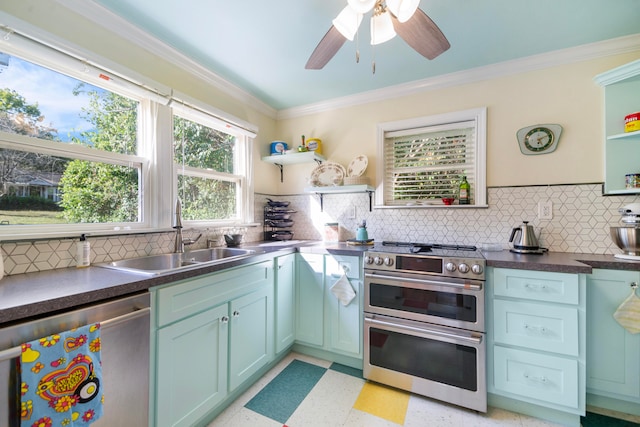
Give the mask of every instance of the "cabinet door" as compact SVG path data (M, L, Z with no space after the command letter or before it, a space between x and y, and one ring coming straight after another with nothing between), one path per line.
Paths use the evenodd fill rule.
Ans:
M157 332L157 364L156 381L157 387L156 426L191 426L220 402L227 394L228 313L228 305L224 304L183 320L161 329Z
M298 254L296 265L297 288L296 299L296 340L302 343L319 346L323 346L324 289L323 291L324 282L323 278L324 272L323 254Z
M328 342L330 350L348 353L352 356L358 357L362 357L362 347L361 343L362 331L362 282L359 280L349 279L351 285L357 296L346 306L341 303L330 290L333 285L344 273L342 262L338 262L334 257L329 255L325 259L326 277L325 295L326 303L326 316L329 335ZM351 275L358 277L358 270L357 267ZM356 259L355 266L358 266L357 257L350 257Z
M614 319L613 315L617 308L631 293L630 282L640 283L640 273L631 271L605 270L593 270L593 274L588 277L587 297L587 389L589 393L613 397L625 397L637 401L640 397L640 334L632 334L625 329Z
M293 342L295 338L295 254L288 255L276 258L275 287L275 311L276 315L275 324L275 352L278 353L288 348Z
M231 322L229 358L229 390L233 390L270 361L273 356L273 286L266 285L260 289L230 302Z

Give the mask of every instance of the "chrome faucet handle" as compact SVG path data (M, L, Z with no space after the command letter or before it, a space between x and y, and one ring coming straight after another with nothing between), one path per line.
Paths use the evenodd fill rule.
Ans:
M202 236L202 234L200 234L194 239L183 239L183 244L186 245L191 245L197 242Z

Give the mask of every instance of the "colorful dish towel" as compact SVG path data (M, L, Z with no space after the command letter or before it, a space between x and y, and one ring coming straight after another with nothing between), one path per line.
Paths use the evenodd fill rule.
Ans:
M103 412L103 402L101 382L101 351L100 324L92 324L49 336L23 344L19 365L21 376L21 427L63 427L86 426L99 418Z
M343 306L347 306L355 298L356 294L351 285L347 277L343 274L332 286L330 290L334 295L342 304Z
M640 298L636 294L636 288L633 287L631 295L619 306L613 316L617 322L631 333L635 334L640 332Z

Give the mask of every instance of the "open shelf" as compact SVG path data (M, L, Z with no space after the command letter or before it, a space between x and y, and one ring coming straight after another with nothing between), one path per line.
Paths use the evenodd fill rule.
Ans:
M263 161L274 164L280 169L280 174L281 182L283 182L283 166L287 165L303 163L310 163L315 161L319 165L327 159L313 151L304 152L291 153L280 155L273 155L262 157Z
M320 207L323 212L323 198L325 194L333 194L356 193L360 193L365 192L369 194L369 211L373 210L372 209L372 197L374 192L374 188L368 185L345 185L341 186L312 187L305 187L304 191L308 193L314 193L319 195L320 199Z

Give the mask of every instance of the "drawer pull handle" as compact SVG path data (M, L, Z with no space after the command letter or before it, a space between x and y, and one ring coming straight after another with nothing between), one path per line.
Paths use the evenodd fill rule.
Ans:
M528 290L539 292L537 291L546 291L548 288L546 284L537 284L525 283L524 287Z
M527 373L525 372L523 375L526 379L544 384L545 384L549 381L548 380L545 376L531 376Z
M546 327L542 326L538 326L534 325L524 324L524 328L527 330L540 333L542 334L546 334L549 330Z

